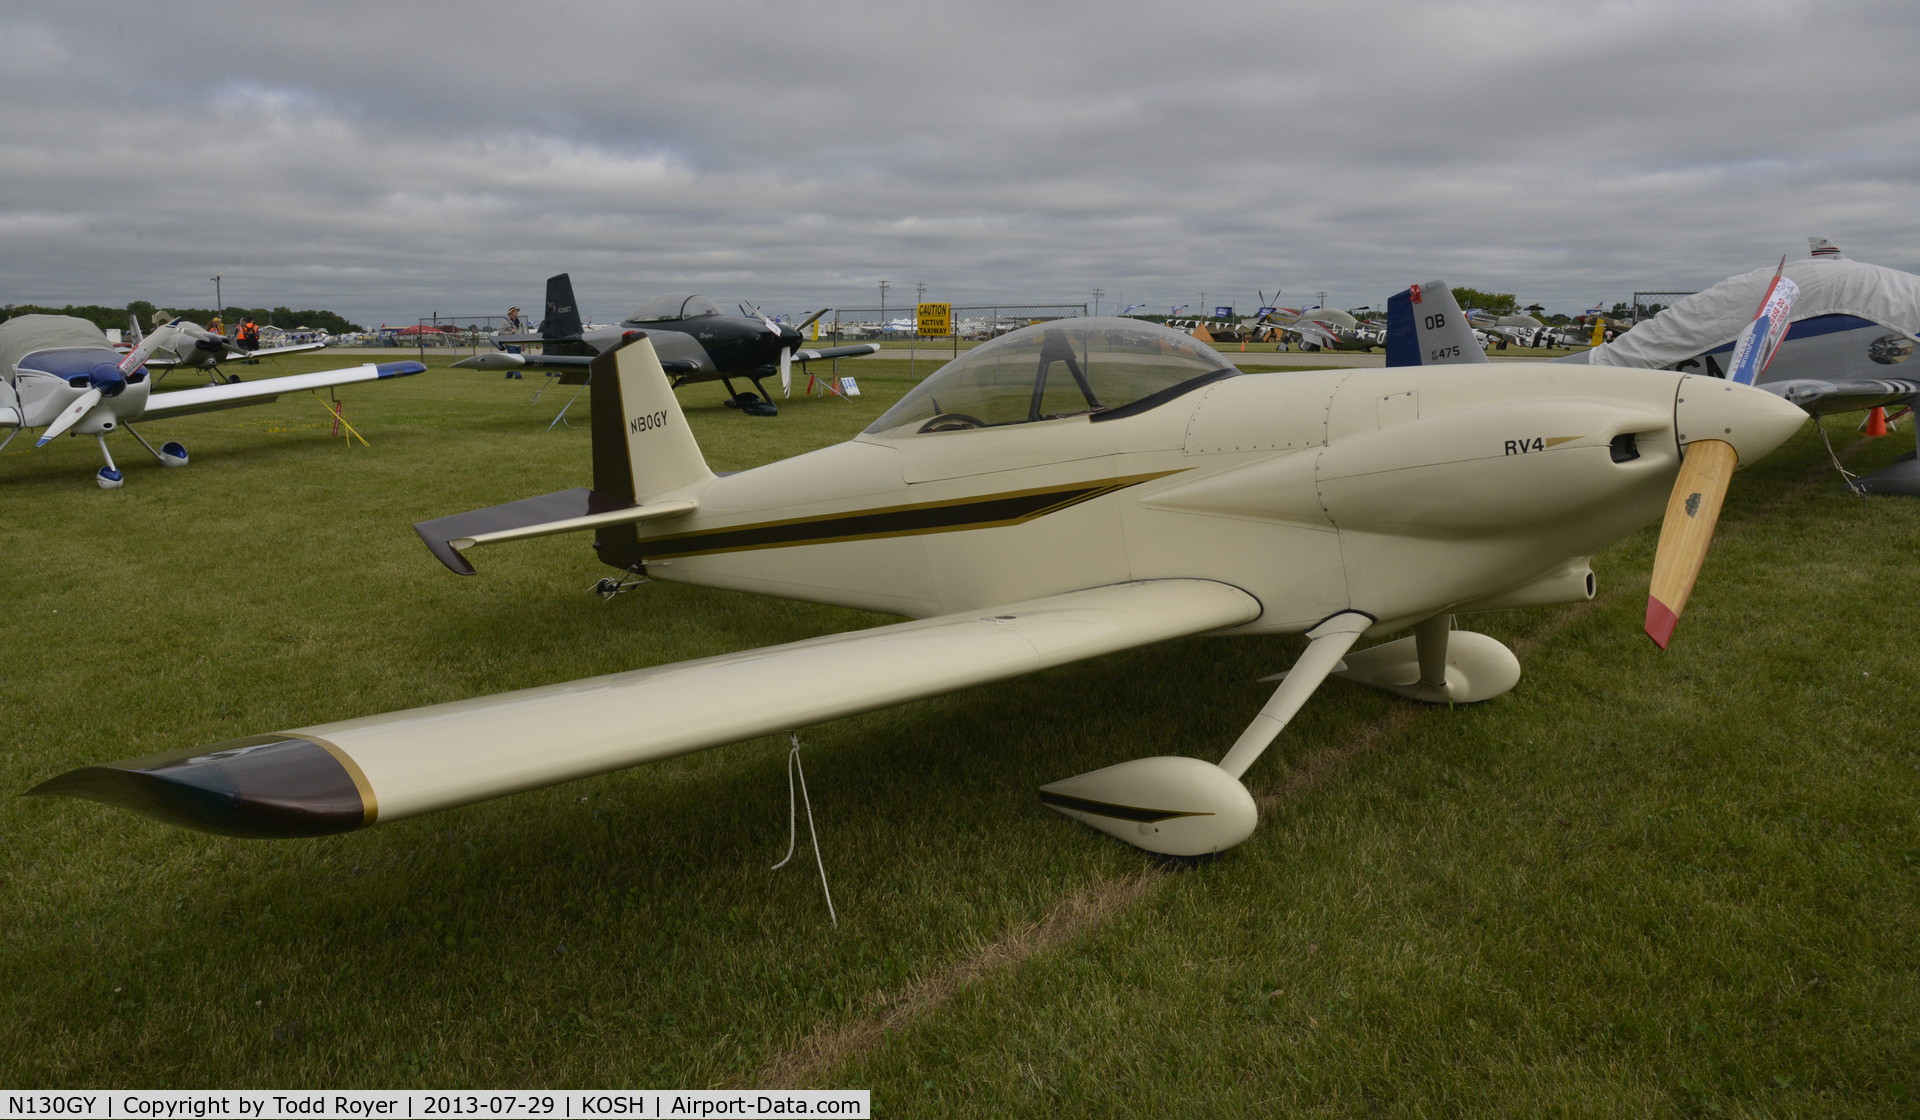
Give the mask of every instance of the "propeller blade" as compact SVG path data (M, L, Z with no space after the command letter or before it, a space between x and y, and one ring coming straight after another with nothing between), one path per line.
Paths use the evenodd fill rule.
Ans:
M1662 649L1666 649L1702 566L1738 457L1733 445L1721 440L1698 440L1690 442L1669 500L1656 553L1645 622L1646 633Z
M131 374L141 366L155 350L160 348L168 342L177 331L176 325L181 321L177 318L149 335L138 340L138 345L121 360L119 369L125 374ZM134 324L137 330L137 320Z
M88 390L63 411L46 429L42 436L36 441L36 447L41 447L66 432L77 423L103 399L103 394L99 388L93 388Z
M784 399L791 397L791 369L792 353L790 349L782 348L780 356L780 376Z
M800 332L804 332L809 327L827 313L832 308L822 308L796 324L795 329Z

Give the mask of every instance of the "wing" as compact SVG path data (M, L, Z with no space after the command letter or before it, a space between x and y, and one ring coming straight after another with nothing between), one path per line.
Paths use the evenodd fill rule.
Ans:
M1291 326L1303 339L1328 348L1337 348L1340 344L1340 340L1320 322L1309 320L1298 320Z
M793 360L799 362L861 356L878 353L882 349L878 344L867 343L819 349L801 349L794 352Z
M1164 640L1244 624L1261 614L1260 602L1236 587L1205 580L1174 579L1127 583L681 663L276 733L190 750L86 767L52 778L29 793L89 798L209 832L262 838L328 834L396 820L878 709Z
M328 343L318 342L293 344L250 351L231 349L224 355L224 360L242 360L281 356L298 353L317 351L327 348Z
M426 367L416 360L390 363L370 364L337 370L207 386L202 388L153 394L149 397L139 418L182 415L266 403L283 393L400 377L424 372Z
M1915 403L1920 400L1920 379L1904 378L1852 379L1836 381L1797 379L1761 383L1757 387L1776 394L1812 414L1851 412L1879 406Z

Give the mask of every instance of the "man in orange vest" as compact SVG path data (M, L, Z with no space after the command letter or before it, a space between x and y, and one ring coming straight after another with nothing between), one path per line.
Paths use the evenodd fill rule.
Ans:
M249 316L243 322L238 333L238 343L241 349L250 352L259 349L259 331L253 319Z

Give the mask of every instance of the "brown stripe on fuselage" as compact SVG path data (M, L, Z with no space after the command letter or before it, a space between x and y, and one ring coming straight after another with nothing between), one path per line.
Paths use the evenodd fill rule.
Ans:
M639 549L646 558L666 558L987 528L1021 524L1116 491L1179 472L1165 471L1110 480L1093 481L1018 491L705 530L670 536L639 539Z

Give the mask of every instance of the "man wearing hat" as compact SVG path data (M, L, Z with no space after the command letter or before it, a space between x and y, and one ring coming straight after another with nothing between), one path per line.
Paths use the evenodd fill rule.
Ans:
M525 326L521 316L521 308L516 305L508 309L503 327L503 333L511 334L519 334L524 332ZM510 369L506 373L506 379L519 379L523 376L520 370ZM517 345L508 345L503 348L508 352L520 354L521 348Z

